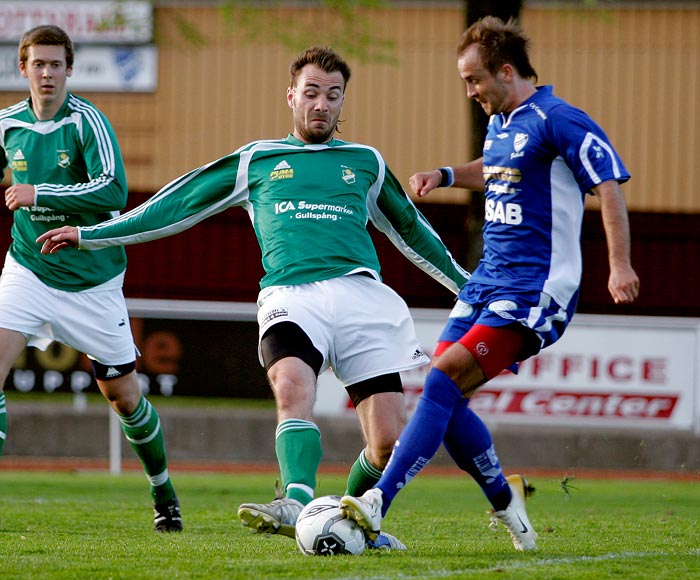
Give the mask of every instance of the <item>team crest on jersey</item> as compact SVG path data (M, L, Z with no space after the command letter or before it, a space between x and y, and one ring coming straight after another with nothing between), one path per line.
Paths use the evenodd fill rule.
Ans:
M341 176L344 181L348 184L354 184L356 180L356 176L354 171L352 168L342 165L341 166Z
M270 180L289 179L294 178L294 171L292 167L285 160L281 160L273 169L269 176Z
M527 143L528 139L528 135L523 133L517 133L514 138L513 144L515 152L511 154L510 158L513 159L518 157L522 157L524 154L523 148L524 149Z
M514 140L514 148L516 152L522 151L526 144L528 140L528 135L524 133L516 133Z
M66 168L70 166L71 163L70 158L66 151L59 150L57 153L57 165L62 168Z
M27 162L20 148L14 154L12 159L11 166L12 171L23 172L27 172Z

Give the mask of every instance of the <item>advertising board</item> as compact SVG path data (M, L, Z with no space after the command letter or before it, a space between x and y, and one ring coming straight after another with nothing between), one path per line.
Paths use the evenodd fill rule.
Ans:
M686 318L603 316L578 314L560 341L520 365L519 374L503 373L479 389L471 400L471 407L489 423L556 425L668 428L700 432L700 319ZM137 365L144 390L155 394L217 397L270 398L271 392L257 356L257 328L255 303L181 301L128 299L135 339L141 353ZM78 392L96 390L85 355L56 343L45 352L27 348L8 379L7 389ZM320 376L315 411L318 416L351 416L355 413L344 389L329 371ZM449 312L441 309L412 309L417 334L425 352L431 353ZM428 370L427 366L402 374L409 415L415 409Z
M578 314L559 342L521 364L518 375L506 371L482 387L471 400L471 407L490 423L495 422L586 426L643 426L698 430L698 371L700 323L697 319L585 315ZM320 380L316 410L319 415L341 415L354 412L344 390L330 373L324 373ZM449 311L413 310L417 334L426 353L432 351ZM409 412L413 411L422 391L422 387L428 368L423 368L402 374Z

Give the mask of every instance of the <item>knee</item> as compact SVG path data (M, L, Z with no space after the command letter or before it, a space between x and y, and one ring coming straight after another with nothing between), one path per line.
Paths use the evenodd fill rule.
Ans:
M272 388L276 403L278 407L287 407L293 405L298 399L303 391L301 384L285 376L281 376L272 382Z
M284 419L293 417L299 419L310 420L312 415L313 407L315 400L315 384L286 375L277 375L275 380L271 382L279 418Z
M365 454L367 459L371 465L378 469L383 470L386 466L393 450L394 441L386 441L380 442L372 446L368 445L365 450Z
M119 393L106 393L105 396L112 407L119 415L126 416L130 416L136 411L139 402L142 396L140 392L121 392Z
M396 423L395 428L376 433L367 444L365 450L365 454L369 462L376 468L383 470L387 463L393 451L395 443L399 436L405 423Z
M115 411L120 415L127 416L131 415L136 409L141 399L142 395L135 372L121 378L107 381L98 381L98 385L103 395L107 400Z

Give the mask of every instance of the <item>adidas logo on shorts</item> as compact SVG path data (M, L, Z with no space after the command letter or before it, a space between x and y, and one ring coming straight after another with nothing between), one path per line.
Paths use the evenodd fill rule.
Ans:
M415 360L424 356L425 356L422 350L418 349L416 349L412 356L412 360Z

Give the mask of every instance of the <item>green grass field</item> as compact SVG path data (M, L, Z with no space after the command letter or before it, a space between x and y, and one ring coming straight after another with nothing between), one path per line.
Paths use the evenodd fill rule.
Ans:
M141 473L127 472L119 476L93 471L71 473L0 471L0 576L1 580L68 579L334 579L419 579L496 578L505 580L626 579L688 579L700 577L700 481L618 480L575 479L567 495L559 478L531 477L538 490L529 503L530 519L540 535L538 551L524 554L516 552L502 527L496 533L488 529L487 502L473 482L465 477L423 473L399 495L384 523L386 530L397 535L408 545L408 552L366 552L361 556L304 557L290 538L255 536L239 524L234 511L241 501L266 501L271 499L274 474L174 474L186 527L183 534L159 535L152 531L152 519L145 479ZM318 496L343 492L344 477L325 472L320 475Z

